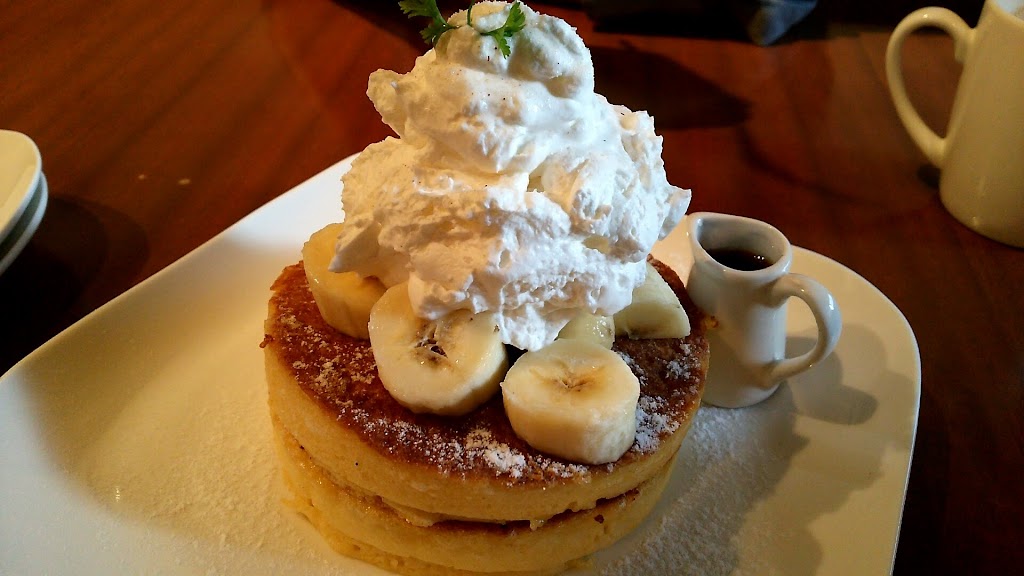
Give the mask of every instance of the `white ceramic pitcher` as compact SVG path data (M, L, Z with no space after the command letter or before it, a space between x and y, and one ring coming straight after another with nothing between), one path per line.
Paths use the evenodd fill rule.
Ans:
M757 403L771 396L782 381L813 366L832 352L838 340L842 325L840 311L830 292L818 282L804 275L789 272L792 259L792 246L780 231L766 223L745 217L705 212L687 216L688 240L694 256L687 283L687 290L696 305L716 319L718 326L708 332L711 354L709 371L705 387L704 402L721 407L742 407ZM809 306L817 324L818 334L813 349L796 357L786 358L786 302L796 296Z
M958 16L946 8L932 7L922 8L908 15L893 31L886 54L886 67L890 90L898 114L912 138L932 164L941 170L939 189L942 204L960 222L979 233L1009 245L1024 247L1024 0L986 0L977 27L972 29ZM924 123L907 96L902 74L901 49L907 36L921 27L936 27L948 33L954 39L954 57L964 64L945 137L940 137Z

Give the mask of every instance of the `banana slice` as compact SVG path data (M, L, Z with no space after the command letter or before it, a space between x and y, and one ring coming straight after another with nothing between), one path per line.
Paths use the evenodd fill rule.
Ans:
M330 224L313 234L303 247L302 254L305 271L310 288L321 315L327 323L339 331L355 338L368 339L369 335L367 325L371 308L374 304L385 292L385 287L378 279L370 277L363 277L354 272L332 272L327 269L335 252L335 242L344 224Z
M631 304L613 315L616 335L625 335L633 339L664 338L683 338L690 334L690 323L686 313L672 289L653 266L648 261L645 281L633 291Z
M586 312L582 312L564 326L558 335L558 339L581 339L591 341L604 347L610 349L614 343L615 333L614 317L598 315Z
M535 449L576 462L591 464L602 464L618 460L634 442L636 430L636 410L640 389L638 379L618 354L591 341L568 339L558 340L539 350L527 352L516 360L501 383L505 411L516 434Z
M496 324L490 314L473 314L468 311L456 311L436 321L426 320L416 317L409 300L407 283L401 283L388 289L372 308L369 318L369 336L379 375L384 386L399 403L415 412L427 412L444 415L462 415L474 409L497 392L501 380L508 368L507 353L498 333Z

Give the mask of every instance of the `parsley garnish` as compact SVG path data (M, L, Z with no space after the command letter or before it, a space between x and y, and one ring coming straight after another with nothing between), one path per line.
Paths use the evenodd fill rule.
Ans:
M511 51L507 41L507 39L523 29L526 23L525 16L521 10L520 4L517 0L511 7L507 18L503 26L487 32L480 33L485 36L490 36L494 38L504 57L508 57Z
M425 28L420 33L425 42L435 45L442 34L457 27L449 24L441 15L435 0L400 0L399 5L404 14L410 17L415 16L421 16L431 18L431 23Z
M459 27L448 24L440 13L435 0L400 0L399 5L405 15L410 16L423 16L431 19L431 23L420 32L421 36L429 45L435 45L442 34ZM507 57L512 53L507 40L526 26L526 19L518 0L512 4L505 22L501 27L488 31L479 34L494 38L503 56ZM467 25L472 26L472 2L467 10Z

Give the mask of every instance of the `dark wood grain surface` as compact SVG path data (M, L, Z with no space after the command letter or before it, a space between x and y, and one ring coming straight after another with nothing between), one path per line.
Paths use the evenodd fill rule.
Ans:
M894 572L898 573L999 574L1024 566L1024 251L995 243L964 228L945 212L936 193L937 174L906 135L889 100L884 70L885 43L902 10L873 19L857 12L855 2L822 7L798 31L772 47L756 47L729 29L686 34L595 26L583 11L566 5L535 5L575 24L593 51L598 87L613 102L651 111L664 141L664 160L672 183L695 190L691 209L730 212L767 220L786 232L794 243L846 264L884 292L904 312L919 340L923 377L918 431ZM40 147L52 197L44 221L25 251L0 279L5 334L0 353L1 372L64 328L187 253L256 208L333 163L390 134L365 96L367 74L380 67L406 72L425 47L392 2L300 0L195 3L25 1L0 4L0 127L30 134ZM942 130L960 71L947 36L923 33L908 40L903 57L911 95L928 124Z

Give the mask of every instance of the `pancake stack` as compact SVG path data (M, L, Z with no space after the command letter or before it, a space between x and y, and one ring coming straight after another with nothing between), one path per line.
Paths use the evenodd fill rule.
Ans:
M301 262L285 268L273 285L263 344L271 415L282 473L291 493L288 504L309 519L334 548L344 554L402 574L552 574L581 564L589 554L608 546L636 527L653 508L668 481L676 455L699 404L709 361L704 317L689 299L679 278L666 265L651 261L685 308L692 329L686 338L631 339L620 335L612 345L640 382L640 397L636 411L637 431L633 444L616 462L589 466L539 452L517 436L506 416L500 392L466 415L450 416L413 412L399 404L382 385L369 340L349 336L331 327L320 315Z

